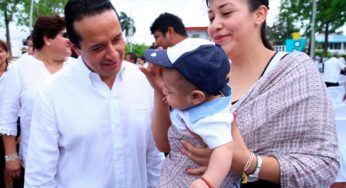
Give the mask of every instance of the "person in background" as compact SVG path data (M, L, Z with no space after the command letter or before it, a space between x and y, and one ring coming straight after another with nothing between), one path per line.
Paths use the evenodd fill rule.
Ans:
M344 64L346 64L346 59L345 61L346 54L345 53L343 54L337 54L339 55L338 60Z
M151 116L153 101L153 91L145 77L140 71L137 66L124 60L125 52L125 43L118 14L110 1L106 0L69 0L65 6L65 17L67 32L73 48L79 56L77 63L62 71L40 90L37 96L33 113L25 177L25 187L87 188L119 188L152 188L156 187L164 155L158 151L153 139L151 129Z
M137 58L137 64L138 66L142 66L146 68L147 66L148 68L148 62L147 62L145 57L143 56L141 56Z
M6 164L5 171L11 178L23 178L23 170L21 166L25 167L28 142L31 125L31 119L36 93L39 87L43 85L45 81L67 64L68 57L70 54L70 43L66 36L65 23L63 19L57 16L46 16L38 18L34 26L32 34L33 44L36 51L34 55L28 55L23 59L12 63L7 72L6 78L3 81L3 86L5 89L1 92L0 103L0 133L4 142ZM16 144L16 137L18 133L17 125L17 121L19 114L20 117L21 141L19 145L19 154L17 153Z
M127 61L134 64L137 64L137 55L133 52L128 52L125 56L125 61Z
M168 13L164 13L159 15L152 24L150 28L151 34L155 35L154 36L155 42L155 47L157 48L161 48L166 49L182 41L188 37L185 27L182 21L178 16Z
M2 40L0 40L0 99L2 96L3 85L2 82L6 75L6 73L9 63L9 57L8 48L6 44L7 43ZM2 139L0 139L0 187L5 187L5 180L6 178L3 170L5 166L5 155L3 143ZM12 178L7 178L7 179L12 181Z
M336 51L331 58L327 60L324 64L324 71L323 78L327 87L339 86L340 75L341 71L346 71L346 65L340 61L337 57L338 57L338 53Z
M321 57L319 56L315 56L314 59L315 64L317 69L318 69L320 73L323 73L324 69L324 65L321 60Z
M7 68L9 64L9 54L8 49L6 43L2 40L0 40L0 79L1 81L4 75L7 70ZM1 87L0 89L2 89Z
M208 7L208 14L210 22L208 33L215 43L222 46L232 63L229 80L232 90L232 112L238 115L232 125L233 155L229 181L235 182L232 187L329 187L335 179L339 168L337 139L332 105L328 98L326 88L312 59L304 53L298 52L287 53L274 51L266 37L265 29L269 6L269 0L206 0ZM152 126L162 128L157 132L153 132L156 137L164 136L171 124L169 117L169 106L161 99L165 96L161 93L163 86L162 76L158 70L153 68L146 75L155 89L155 101ZM187 141L182 141L183 147L180 151L196 163L206 166L186 169L186 173L198 175L204 173L209 162L211 149L197 147ZM164 143L158 148L170 146ZM240 183L242 178L244 184Z
M27 50L28 55L34 55L35 50L33 46L33 44L32 35L30 34L26 39L26 45L28 48L28 52Z

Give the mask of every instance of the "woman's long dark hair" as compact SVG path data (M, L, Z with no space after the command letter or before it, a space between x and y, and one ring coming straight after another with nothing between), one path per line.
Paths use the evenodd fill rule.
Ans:
M256 11L259 7L263 5L267 7L269 10L269 0L248 0L249 7L251 12L252 12ZM273 48L266 35L266 22L265 20L261 27L261 38L263 43L265 47L271 50L273 50ZM212 0L206 0L206 3L209 8L210 5Z

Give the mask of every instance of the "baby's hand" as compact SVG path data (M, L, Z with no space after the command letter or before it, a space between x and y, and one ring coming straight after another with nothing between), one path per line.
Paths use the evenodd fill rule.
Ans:
M198 180L194 180L190 185L189 188L209 188L207 184L202 180L200 179L196 179Z

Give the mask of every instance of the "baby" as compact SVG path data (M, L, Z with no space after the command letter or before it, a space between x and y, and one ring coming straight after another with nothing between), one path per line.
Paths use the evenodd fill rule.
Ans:
M207 40L188 38L174 46L167 49L152 49L145 51L145 57L149 62L163 67L162 75L164 83L164 87L163 92L169 105L173 108L170 114L172 125L170 129L169 140L171 146L171 150L163 165L162 173L160 178L159 187L176 187L185 183L185 186L190 184L190 187L220 187L223 181L230 169L232 161L232 150L231 123L234 117L230 111L231 97L230 99L231 89L229 86L227 77L230 70L230 63L227 56L221 47ZM207 171L200 178L183 173L171 174L176 172L175 168L188 168L187 157L182 158L183 154L179 154L179 146L172 144L182 142L178 140L180 134L190 134L198 140L202 139L207 146L213 150Z

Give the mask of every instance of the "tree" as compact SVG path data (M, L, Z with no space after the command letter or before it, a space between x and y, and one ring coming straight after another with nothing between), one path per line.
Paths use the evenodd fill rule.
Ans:
M127 38L133 36L133 35L136 31L136 29L134 25L134 21L132 17L127 16L127 14L121 11L119 17L121 23L122 31L125 32L125 35ZM132 34L130 28L132 27Z
M3 12L1 10L0 15L3 19L3 24L0 25L5 25L6 31L6 41L9 48L10 57L12 53L11 50L11 42L10 44L11 39L10 35L9 26L10 22L15 21L16 25L21 26L29 26L30 18L30 11L31 1L35 1L34 5L33 18L33 23L35 22L38 16L46 16L56 14L63 15L64 7L67 1L68 0L41 0L41 2L36 0L0 0L0 7Z
M290 9L291 5L291 1L289 0L281 0L280 11L278 16L273 26L269 27L268 28L269 37L274 45L281 45L285 44L285 40L288 38L291 38L292 33L297 32L299 32L299 28L298 26L294 24L295 18L298 15Z
M0 25L4 25L6 29L6 41L9 51L10 58L11 56L12 58L11 42L10 43L11 39L9 28L10 21L11 22L12 22L15 14L18 10L16 12L16 7L19 7L19 5L23 5L24 3L23 1L19 0L1 0L0 3L0 9L5 11L1 12L3 11L0 12L0 17L2 17L3 23L1 24Z
M40 16L48 16L56 14L57 15L63 16L64 12L64 7L68 0L35 0L24 0L23 12L19 13L18 12L18 17L17 24L20 25L24 25L29 26L30 19L30 15L31 1L34 1L33 13L32 18L33 23L35 23L36 19Z
M316 31L325 34L324 49L324 56L328 55L327 54L328 44L328 37L329 33L334 32L338 28L344 25L346 21L346 0L318 0L317 3L316 26ZM311 31L312 7L312 0L282 0L281 4L286 4L284 3L290 2L290 6L285 7L286 10L291 13L295 13L297 18L294 20L300 22L301 28L304 32L304 36L310 37Z
M144 44L139 44L135 43L134 45L133 43L133 49L132 51L139 57L144 55L144 51L148 49L150 47ZM126 51L125 51L126 53L130 52L130 47L127 43L125 47Z

